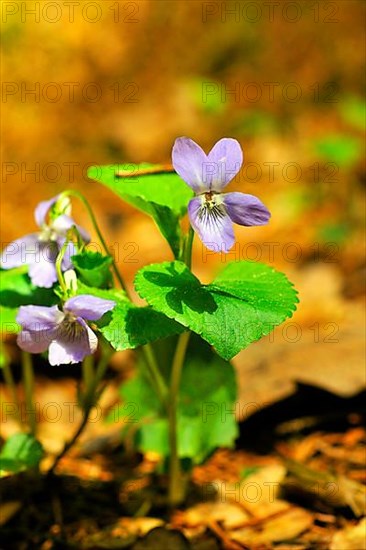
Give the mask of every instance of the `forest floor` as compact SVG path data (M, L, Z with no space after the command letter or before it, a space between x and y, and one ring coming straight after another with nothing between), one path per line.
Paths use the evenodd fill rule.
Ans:
M235 412L240 419L240 433L235 449L220 449L203 465L195 468L185 504L174 511L168 509L164 500L167 479L155 474L158 457L153 454L143 456L133 451L128 441L120 442L121 423L106 423L97 411L78 444L59 464L55 476L47 477L47 470L80 419L78 410L73 406L79 369L71 367L65 379L62 368L40 365L36 380L36 400L40 413L38 436L48 453L41 465L41 476L27 472L5 477L1 480L2 503L0 509L2 550L63 549L198 550L239 549L262 550L360 550L366 547L365 531L366 469L365 392L362 386L363 373L362 304L358 298L347 302L347 313L339 326L338 343L314 342L314 331L304 329L306 313L298 321L303 328L301 340L294 346L275 333L273 340L263 339L235 358L239 384L239 397ZM109 410L118 399L118 385L133 372L130 353L116 354L109 371L110 383L102 396L100 412ZM2 437L6 438L18 428L12 419L3 424ZM6 398L6 389L2 387L2 395Z

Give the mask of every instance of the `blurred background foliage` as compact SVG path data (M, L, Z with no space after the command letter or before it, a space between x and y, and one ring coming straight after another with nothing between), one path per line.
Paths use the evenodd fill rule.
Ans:
M169 162L174 138L187 134L208 150L222 136L236 137L244 149L246 166L229 188L258 195L272 211L272 223L266 228L236 228L240 246L230 258L267 261L290 273L312 262L336 263L349 280L349 295L361 293L358 273L362 273L362 195L366 176L363 162L365 113L364 96L364 2L357 0L329 2L218 2L151 0L134 2L88 1L77 2L71 18L68 2L58 2L58 11L48 1L24 3L30 11L38 3L39 19L14 3L3 12L3 154L2 205L3 242L34 230L33 209L36 203L65 188L74 187L87 194L112 245L129 282L138 268L148 262L164 260L169 252L151 221L119 202L113 194L87 178L86 170L89 165L122 162ZM226 258L206 256L199 242L195 242L195 269L205 278ZM88 225L85 213L76 207L81 225Z

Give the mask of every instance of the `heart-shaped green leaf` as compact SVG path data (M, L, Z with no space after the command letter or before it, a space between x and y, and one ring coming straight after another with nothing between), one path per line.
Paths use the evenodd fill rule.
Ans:
M296 291L284 275L263 264L243 261L229 264L215 280L212 284L204 285L192 274L184 263L176 261L150 265L139 271L136 276L135 285L138 292L154 309L177 321L199 335L215 347L216 351L225 359L230 359L252 342L269 333L276 326L292 315L297 301Z

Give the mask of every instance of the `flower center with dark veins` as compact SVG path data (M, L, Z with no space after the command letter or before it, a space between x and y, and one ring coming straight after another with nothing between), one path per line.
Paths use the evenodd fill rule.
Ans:
M200 209L199 216L200 219L209 222L222 218L226 215L226 211L219 194L216 194L212 192L207 192L202 195L202 205Z
M75 341L80 339L82 335L85 331L85 328L78 322L76 318L71 312L66 313L64 318L59 326L59 336L63 339L70 341Z

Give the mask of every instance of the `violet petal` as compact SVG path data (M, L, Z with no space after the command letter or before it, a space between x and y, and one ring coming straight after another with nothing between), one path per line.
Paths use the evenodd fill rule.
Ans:
M84 242L90 242L90 236L88 232L80 226L69 216L65 214L62 214L53 221L51 225L52 229L60 236L64 236L65 237L68 230L75 226Z
M233 192L221 195L228 214L233 222L245 226L258 226L267 224L271 215L269 211L263 203L255 196L238 192Z
M46 331L55 329L62 321L64 317L64 313L59 310L57 306L50 306L52 307L42 306L28 305L26 306L20 306L18 312L16 319L17 323L21 325L24 330L35 332L40 331Z
M223 138L216 143L208 155L208 160L212 165L212 175L210 188L212 191L221 192L224 187L233 179L240 170L243 162L243 153L240 145L237 140L230 138Z
M174 169L179 175L195 192L197 194L203 193L209 190L209 185L205 184L204 175L205 167L207 163L207 156L200 146L192 140L186 137L180 137L175 140L172 152L172 161Z
M49 347L49 363L52 365L57 365L75 363L79 363L88 355L92 354L96 349L98 342L97 335L88 327L83 319L77 319L75 322L79 323L84 329L80 332L76 332L74 338L70 339L60 335L52 341Z
M47 331L49 330L33 331L23 330L18 334L17 339L17 344L21 349L30 353L41 353L47 350L53 338L55 330Z
M64 306L64 310L70 311L75 315L87 320L94 321L99 319L108 311L112 310L116 304L114 301L104 299L90 295L78 295L67 300Z
M188 212L192 227L198 233L199 237L208 249L217 252L228 252L234 244L235 240L232 223L223 206L215 214L207 208L203 207L204 201L201 197L195 197L188 203Z
M55 264L58 252L57 244L53 242L40 243L40 252L38 261L30 264L28 273L32 282L35 286L47 288L51 288L57 280L57 274Z
M3 269L9 269L32 263L39 258L40 251L40 247L38 239L38 233L31 233L33 234L26 235L8 244L2 252L0 258L0 264Z

